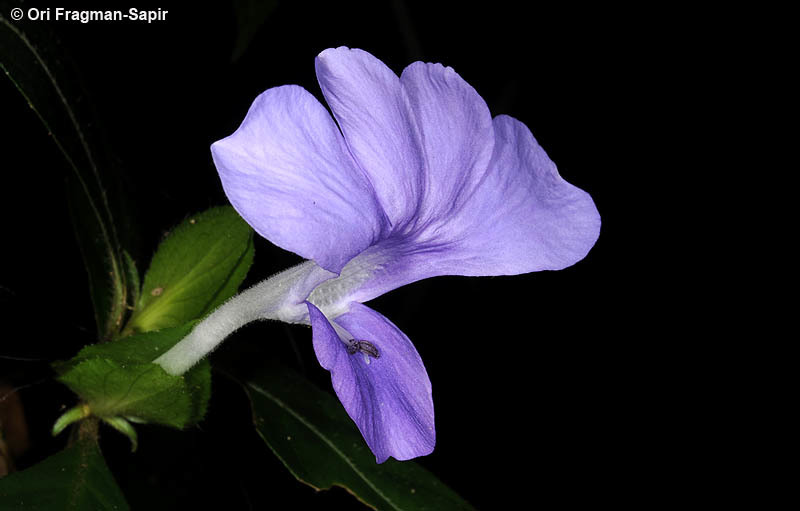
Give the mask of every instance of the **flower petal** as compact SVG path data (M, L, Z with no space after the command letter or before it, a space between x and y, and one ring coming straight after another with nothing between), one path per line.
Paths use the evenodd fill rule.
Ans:
M343 271L349 274L349 268L373 267L371 278L362 280L349 294L349 299L364 302L411 282L439 275L457 275L476 276L509 275L545 270L559 270L584 258L599 236L600 216L590 195L561 178L555 166L524 124L508 116L498 116L493 120L495 137L493 156L485 175L463 206L440 220L441 224L435 231L425 231L418 237L389 236L353 259Z
M256 98L241 126L230 136L212 145L212 154L226 193L232 205L257 232L278 246L315 261L325 269L338 273L347 261L373 243L379 236L385 224L385 218L367 178L353 160L338 129L327 111L310 93L296 85L271 88Z
M462 275L508 275L545 270L558 270L569 266L584 258L598 238L601 224L599 213L589 194L564 180L559 174L556 166L536 141L527 126L512 117L501 115L494 119L495 144L492 159L483 181L469 200L469 206L462 209L453 221L464 226L453 254L463 261Z
M451 68L436 64L416 62L406 67L401 76L401 82L407 94L420 131L420 138L427 168L417 228L438 229L442 227L442 220L449 220L452 211L458 210L467 201L485 173L492 155L494 136L491 115L485 102L476 91Z
M434 416L430 382L423 364L411 341L394 325L379 313L359 303L353 303L349 312L337 318L333 325L316 306L307 301L313 332L314 350L321 365L330 371L334 390L351 418L356 424L380 464L391 456L399 460L405 460L431 453L435 443ZM378 349L378 359L360 351L350 355L344 342L351 339L367 340ZM338 332L345 336L343 340Z
M316 73L322 92L336 119L355 159L370 179L382 206L394 227L398 228L413 217L417 207L423 176L424 162L417 131L404 90L397 75L375 57L363 50L341 47L323 51L316 59Z

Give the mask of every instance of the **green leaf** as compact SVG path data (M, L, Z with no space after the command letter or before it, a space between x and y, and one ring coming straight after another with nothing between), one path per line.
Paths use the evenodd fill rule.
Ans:
M151 422L181 428L200 422L205 414L211 391L210 365L204 360L182 376L170 375L152 361L170 348L192 330L194 324L190 323L179 327L130 336L111 343L90 345L83 349L70 361L57 364L56 368L60 373L58 379L71 388L89 407L91 414L102 418L123 417L137 421Z
M0 480L0 508L7 509L52 511L71 510L108 510L121 511L130 509L109 470L95 441L88 438L80 440L61 452L24 471L12 473Z
M98 142L103 133L89 109L92 102L81 100L81 91L75 86L79 82L65 64L69 61L60 51L60 46L45 23L14 23L5 18L6 9L0 15L0 68L16 87L43 124L42 139L47 135L56 145L63 155L71 171L70 190L70 203L73 219L79 227L76 231L89 276L90 288L100 339L110 339L119 328L126 301L126 276L123 271L120 244L112 217L112 208L118 210L118 217L126 221L131 216L120 210L125 201L118 179L111 179L113 167L110 155L97 149L106 145ZM106 182L101 181L101 171Z
M335 397L317 388L300 376L286 369L272 367L246 382L245 387L251 399L255 425L259 434L273 451L296 478L316 489L327 489L335 485L345 488L368 506L383 510L471 510L471 506L424 468L411 461L399 462L391 458L382 464L378 464L354 424Z
M57 367L73 366L80 362L95 358L107 358L112 359L121 364L147 363L151 362L170 349L179 341L191 332L197 322L193 321L176 327L168 328L157 331L142 333L120 339L112 343L86 345L75 357L68 361L59 363Z
M91 359L80 363L58 378L87 403L92 414L101 418L132 415L144 420L181 428L188 422L191 415L191 399L181 378L169 375L160 366L150 363L140 364L120 365L110 359Z
M139 301L125 331L142 332L180 325L201 317L211 311L235 293L246 276L254 256L251 229L231 207L217 207L187 219L170 234L160 245L145 276Z

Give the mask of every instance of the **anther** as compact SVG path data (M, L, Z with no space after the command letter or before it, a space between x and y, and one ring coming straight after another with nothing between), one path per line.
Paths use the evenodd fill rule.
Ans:
M380 358L380 353L377 347L369 341L362 340L351 339L347 341L347 350L350 355L357 353L355 352L360 352L365 354L374 358Z

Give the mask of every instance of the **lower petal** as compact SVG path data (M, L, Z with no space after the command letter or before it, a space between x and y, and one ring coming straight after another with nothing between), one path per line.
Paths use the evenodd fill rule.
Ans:
M435 444L434 415L430 381L421 359L408 337L382 315L359 303L351 304L350 311L338 317L333 325L316 306L307 301L313 332L314 349L321 366L330 371L334 389L348 414L357 426L380 464L391 456L399 460L406 460L431 453ZM352 339L368 342L373 348L350 353L345 342Z

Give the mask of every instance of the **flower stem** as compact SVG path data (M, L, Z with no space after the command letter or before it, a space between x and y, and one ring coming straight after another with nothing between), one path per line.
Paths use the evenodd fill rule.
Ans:
M214 349L227 337L236 330L253 321L261 319L274 319L292 323L308 323L307 308L303 302L318 284L337 275L323 269L312 261L307 261L275 275L236 295L223 304L195 326L191 333L154 361L170 374L179 375L184 373Z

